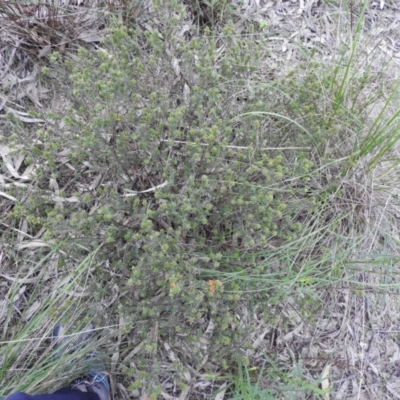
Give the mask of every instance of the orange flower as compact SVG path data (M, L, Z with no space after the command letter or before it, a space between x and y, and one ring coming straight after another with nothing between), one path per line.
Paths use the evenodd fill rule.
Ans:
M210 292L214 292L215 290L215 281L212 279L211 278L208 282L209 284L209 288Z
M177 285L176 284L175 282L170 282L170 287L173 288Z

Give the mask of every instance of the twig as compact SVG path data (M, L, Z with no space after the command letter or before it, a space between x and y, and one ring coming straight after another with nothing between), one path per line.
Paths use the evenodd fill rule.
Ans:
M168 186L168 181L166 181L152 188L146 190L140 191L134 191L127 189L125 189L126 192L130 192L124 194L123 197L128 197L135 196L139 194L151 192L156 191L154 190L159 189L165 187L167 184Z
M260 148L260 150L309 150L312 148L308 147L262 147L264 148ZM242 146L228 145L225 147L233 149L242 149L247 150L245 149L250 149L250 147ZM196 145L196 143L183 141L175 140L174 139L173 143L184 144L189 144ZM211 144L203 143L198 143L202 146L208 146ZM170 141L167 139L161 139L161 141L166 142Z

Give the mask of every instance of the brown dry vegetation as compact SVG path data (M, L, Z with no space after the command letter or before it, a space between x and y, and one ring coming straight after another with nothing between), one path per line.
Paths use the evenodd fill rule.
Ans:
M397 2L319 1L112 1L0 1L1 143L0 206L1 220L0 279L0 397L18 389L36 393L57 388L82 372L75 359L53 360L48 338L54 323L60 319L76 330L92 319L98 328L98 344L107 355L114 398L245 399L289 398L388 399L400 397L398 302L399 245L398 220L398 63L400 52Z

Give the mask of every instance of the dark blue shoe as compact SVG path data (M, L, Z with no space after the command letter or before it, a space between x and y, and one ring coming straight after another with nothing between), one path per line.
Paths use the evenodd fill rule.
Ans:
M55 357L58 358L65 353L71 353L75 352L85 346L89 341L89 337L92 333L94 328L92 323L89 323L79 334L65 335L65 327L60 324L58 324L54 327L52 337L55 344Z
M86 376L79 378L72 383L71 388L79 390L83 392L89 392L96 393L100 400L109 400L111 399L109 382L108 381L107 373L104 369L102 372L91 372Z

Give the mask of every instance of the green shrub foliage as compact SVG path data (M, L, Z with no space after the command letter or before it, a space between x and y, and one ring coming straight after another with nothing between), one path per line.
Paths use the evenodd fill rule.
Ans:
M229 22L220 36L205 35L188 39L174 31L172 17L169 37L158 32L156 24L144 34L142 29L113 28L98 51L81 50L73 60L63 62L61 56L53 55L53 65L44 71L58 80L69 104L60 115L47 115L48 124L37 133L38 144L26 151L31 161L37 163L38 190L31 194L25 208L15 206L15 218L29 208L35 211L31 229L47 228L45 239L69 237L68 252L79 255L83 248L92 249L102 246L98 253L99 267L91 284L99 301L110 297L112 288L118 288L120 314L124 315L128 330L135 327L137 335L147 337L146 324L158 321L160 338L177 338L191 345L199 342L210 319L216 324L214 335L208 346L190 346L193 355L205 350L216 357L227 353L234 343L246 346L233 311L239 301L245 300L246 286L224 274L235 273L242 275L268 273L271 265L262 261L266 251L297 237L300 229L298 215L313 203L300 194L312 165L307 150L278 149L288 143L288 136L282 133L286 125L291 145L310 146L312 141L302 129L279 117L258 113L276 108L270 95L272 84L260 70L260 60L268 58L265 43L234 35ZM48 184L53 179L58 183L59 193L55 196ZM253 288L266 289L262 282L252 282ZM148 352L155 350L149 342Z

